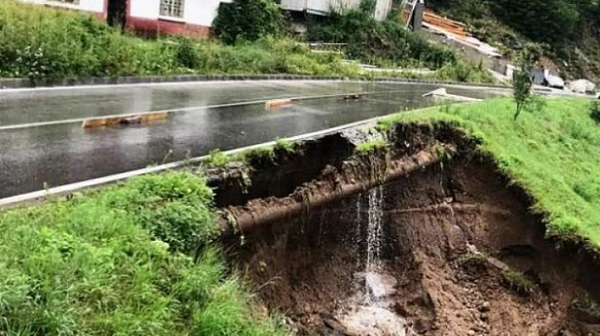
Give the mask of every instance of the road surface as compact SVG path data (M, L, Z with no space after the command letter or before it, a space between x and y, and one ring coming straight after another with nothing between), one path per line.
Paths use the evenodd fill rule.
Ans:
M320 130L399 111L432 105L435 101L421 96L440 86L388 83L322 81L258 81L254 82L214 82L161 84L4 91L0 91L0 187L0 198L118 173L143 168L147 166L203 155L216 148L225 150ZM83 129L80 122L67 122L73 119L157 110L174 110L167 120L138 125ZM273 110L265 110L264 103L224 107L206 107L217 105L281 98L350 93L372 92L358 100L348 101L340 97L304 100ZM481 89L448 88L448 93L483 98L493 94Z

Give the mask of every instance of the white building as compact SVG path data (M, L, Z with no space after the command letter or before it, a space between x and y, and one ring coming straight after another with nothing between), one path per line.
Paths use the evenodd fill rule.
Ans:
M221 2L231 2L231 0L20 0L26 2L30 2L55 7L65 8L90 12L103 19L117 23L124 23L126 27L134 29L143 33L152 34L160 33L171 34L190 34L208 36L213 21L217 14L218 7Z
M360 4L362 0L281 0L281 7L286 10L304 12L317 15L328 15L331 11L342 12L345 10L357 8ZM376 0L375 11L374 15L375 19L380 21L386 18L392 6L392 0Z

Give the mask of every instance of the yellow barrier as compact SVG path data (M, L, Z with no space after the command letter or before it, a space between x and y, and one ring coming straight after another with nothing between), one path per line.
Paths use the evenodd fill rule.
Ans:
M290 99L278 99L274 100L271 100L266 102L265 105L266 109L269 109L275 107L281 106L288 105L292 103L292 100Z
M117 124L136 124L155 121L167 119L168 112L156 112L154 113L150 113L134 115L118 116L100 117L87 119L83 121L82 126L84 128L91 128L104 127Z

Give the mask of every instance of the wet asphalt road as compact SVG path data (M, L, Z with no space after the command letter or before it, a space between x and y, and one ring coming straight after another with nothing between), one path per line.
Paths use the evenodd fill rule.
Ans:
M141 168L151 165L203 155L215 148L226 150L329 128L402 110L433 105L434 101L421 95L440 87L429 85L413 85L388 83L324 82L306 81L300 82L265 81L261 82L219 82L124 86L93 88L69 88L54 90L0 91L0 198L42 189L44 185L57 186ZM80 123L74 123L2 130L3 126L157 110L190 109L171 114L167 120L140 125L121 126L93 129L82 129ZM207 108L203 106L269 99L356 92L378 92L355 101L347 101L338 97L298 101L291 105L268 111L260 104L218 108ZM483 98L493 94L479 89L448 89L448 93Z

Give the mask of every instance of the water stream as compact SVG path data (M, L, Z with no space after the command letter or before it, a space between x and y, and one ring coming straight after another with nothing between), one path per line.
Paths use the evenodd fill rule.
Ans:
M358 265L365 270L355 277L361 282L357 294L348 301L349 308L340 313L340 322L353 334L375 336L393 335L397 336L414 335L403 318L395 314L391 308L393 301L393 297L396 293L397 280L386 271L384 262L381 258L383 234L383 217L384 186L379 186L368 191L368 206L366 218L362 214L362 194L358 198L356 204L356 213L354 237L353 241L356 245L359 253ZM363 223L363 219L367 220L367 223Z
M382 285L378 275L381 267L381 244L383 212L382 208L383 202L383 186L370 189L368 197L369 204L368 211L367 240L367 256L365 268L365 304L370 305L375 304L379 298L385 295L385 290Z

